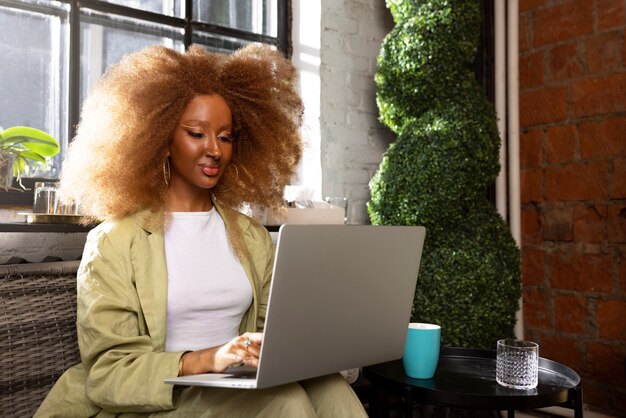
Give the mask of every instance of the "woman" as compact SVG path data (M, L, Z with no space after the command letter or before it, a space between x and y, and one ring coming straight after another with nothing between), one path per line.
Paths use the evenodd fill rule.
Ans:
M89 234L78 274L77 330L82 362L60 377L35 417L139 416L176 417L297 416L357 417L366 415L359 401L341 375L337 374L263 390L245 390L171 386L162 382L164 378L180 375L223 371L236 363L257 366L273 261L273 245L266 229L237 210L246 207L281 207L283 189L292 177L301 155L300 126L303 106L295 88L296 74L292 65L268 46L249 46L229 56L205 52L193 46L185 55L163 47L151 47L130 55L108 71L86 101L76 139L71 143L62 178L61 192L66 200L79 201L86 216L103 222Z

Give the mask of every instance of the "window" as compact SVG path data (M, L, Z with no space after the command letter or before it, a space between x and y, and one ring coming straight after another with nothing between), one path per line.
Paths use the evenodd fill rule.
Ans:
M79 120L80 106L90 87L101 75L108 66L118 61L125 54L152 44L161 44L181 51L193 43L201 45L210 50L231 51L252 42L262 42L274 45L281 51L288 52L287 6L288 0L8 0L0 0L0 27L4 28L0 42L0 53L4 61L0 71L0 126L28 125L49 132L61 143L61 152L46 165L31 164L22 182L28 187L38 178L58 178L69 141ZM32 193L0 192L0 204L31 204Z

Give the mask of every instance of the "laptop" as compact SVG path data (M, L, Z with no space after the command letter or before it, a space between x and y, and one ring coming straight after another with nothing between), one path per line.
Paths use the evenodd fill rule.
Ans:
M419 226L322 225L305 225L285 224L279 228L274 267L258 369L246 367L230 368L226 372L191 375L165 379L166 384L242 388L265 388L325 375L340 371L398 359L402 357L411 312L426 228Z

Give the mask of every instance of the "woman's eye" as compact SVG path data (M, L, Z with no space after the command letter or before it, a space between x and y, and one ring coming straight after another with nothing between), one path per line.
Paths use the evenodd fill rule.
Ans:
M204 137L204 134L201 132L196 132L191 130L187 130L188 135L192 137L193 138L197 138L199 139Z
M231 136L225 136L223 135L218 137L220 141L228 143L232 142L232 140L233 140Z

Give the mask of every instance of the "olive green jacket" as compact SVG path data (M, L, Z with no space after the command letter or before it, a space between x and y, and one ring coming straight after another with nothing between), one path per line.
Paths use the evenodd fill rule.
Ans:
M113 416L121 412L149 412L175 409L176 393L173 385L163 383L163 379L178 375L178 362L183 352L164 352L166 333L167 277L163 233L145 228L142 215L138 214L122 220L105 222L89 233L78 273L77 321L78 341L82 362L66 371L59 379L38 410L34 417L65 417ZM239 228L248 254L239 258L252 287L253 302L243 317L239 333L259 331L263 328L272 272L274 247L266 229L252 219L216 204L230 234L233 228Z

